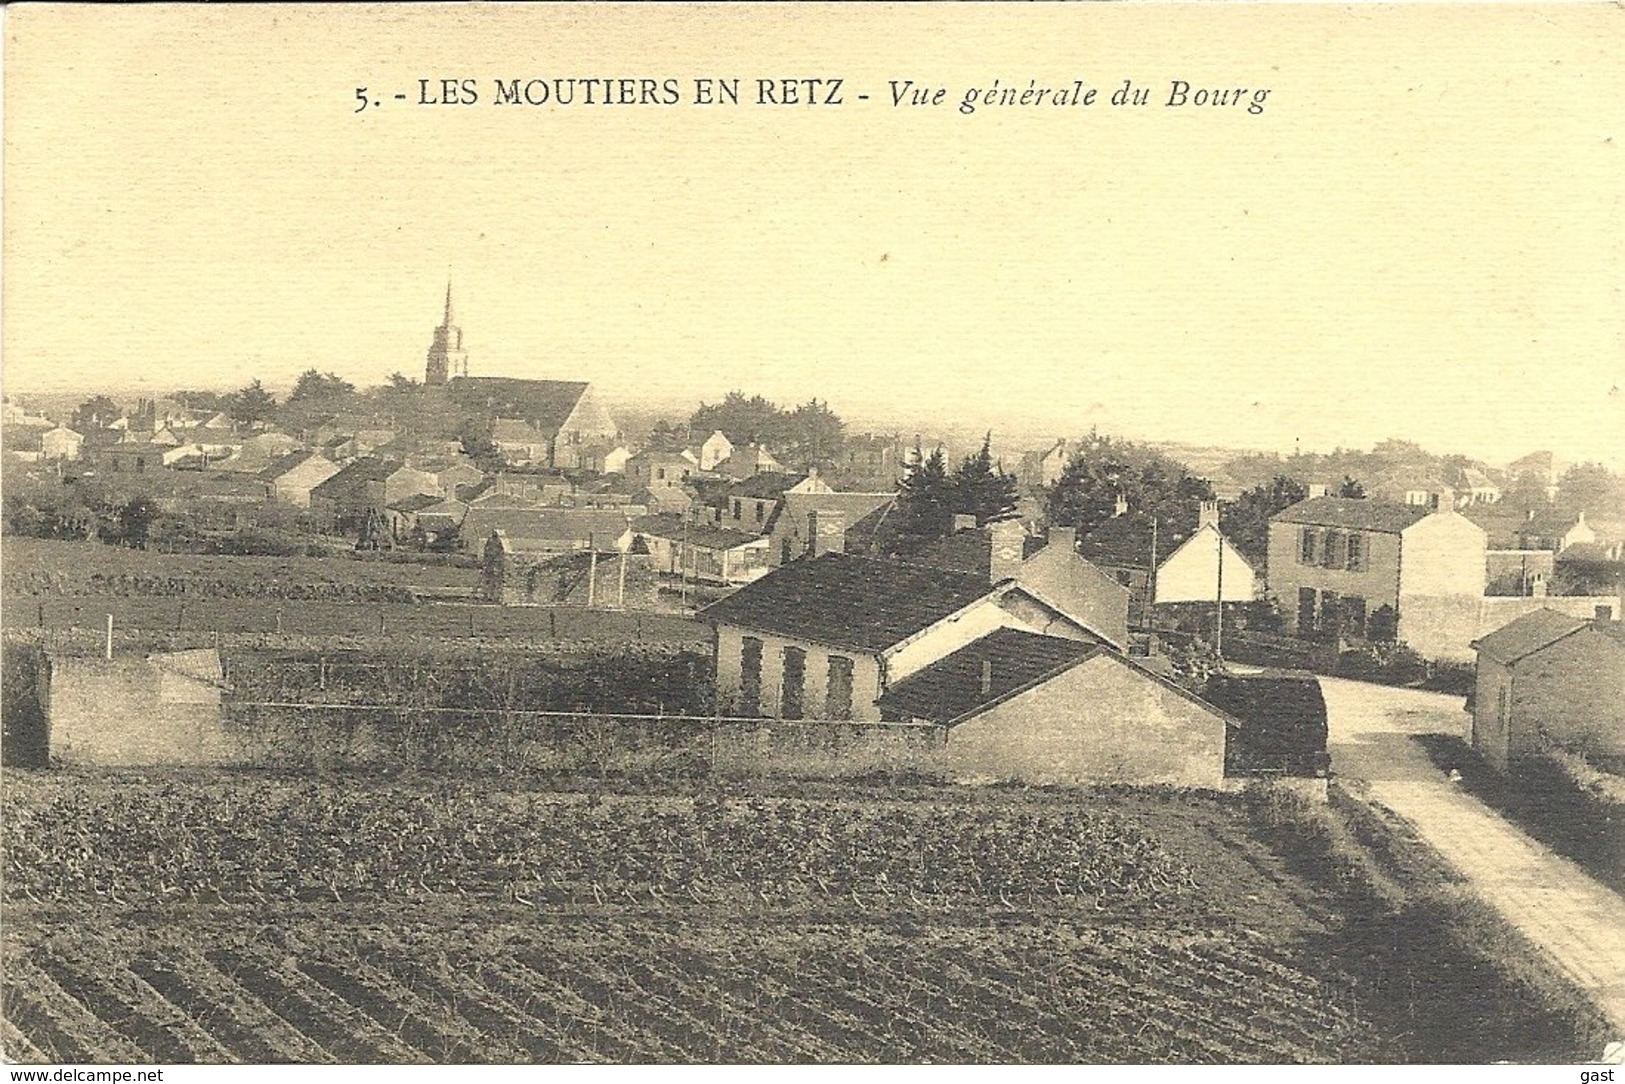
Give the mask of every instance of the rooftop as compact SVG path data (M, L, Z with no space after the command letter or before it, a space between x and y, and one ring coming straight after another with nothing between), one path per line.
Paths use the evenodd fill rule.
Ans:
M1544 607L1520 617L1499 629L1473 642L1481 657L1505 664L1511 664L1550 645L1586 627L1588 623L1585 619L1574 617Z
M1356 498L1318 497L1299 502L1276 514L1271 521L1278 522L1400 534L1433 512L1428 506Z
M1023 690L1103 649L1099 645L1005 628L998 629L950 654L892 686L878 699L879 706L912 716L947 724Z
M701 611L704 620L783 635L795 639L879 651L894 645L990 593L986 577L839 553L792 561Z

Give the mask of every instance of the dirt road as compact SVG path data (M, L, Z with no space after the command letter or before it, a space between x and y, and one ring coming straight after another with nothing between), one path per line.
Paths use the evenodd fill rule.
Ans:
M1424 838L1515 926L1550 953L1562 969L1594 996L1625 1039L1625 898L1596 882L1575 864L1551 852L1453 783L1436 767L1411 735L1437 732L1466 738L1470 721L1460 698L1328 678L1320 679L1328 708L1333 772L1341 776L1369 781L1371 797L1414 823Z

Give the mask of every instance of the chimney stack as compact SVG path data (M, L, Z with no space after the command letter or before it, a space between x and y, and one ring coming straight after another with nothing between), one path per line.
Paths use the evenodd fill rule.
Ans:
M1129 503L1125 495L1117 495L1113 517L1120 517L1127 514L1129 510Z
M1025 530L1018 520L1004 520L987 525L990 544L989 583L996 583L1015 577L1024 559Z
M1059 548L1066 552L1076 553L1076 528L1071 526L1052 526L1049 531L1047 545Z
M1307 488L1309 499L1322 498L1328 496L1328 488L1325 484L1319 483L1310 483Z
M991 692L992 682L992 660L983 658L981 665L981 693L986 696Z
M1198 529L1210 527L1218 529L1220 516L1219 503L1216 499L1211 501L1202 501L1199 510Z
M953 534L962 531L975 529L977 525L975 516L970 514L956 514L953 516L952 527Z

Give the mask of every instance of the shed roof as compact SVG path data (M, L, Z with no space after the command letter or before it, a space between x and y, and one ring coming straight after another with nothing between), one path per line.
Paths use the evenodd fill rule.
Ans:
M1512 664L1584 628L1589 623L1584 619L1571 616L1543 607L1518 618L1472 643L1482 657L1505 664Z
M1271 520L1277 522L1332 527L1386 533L1400 533L1417 523L1433 511L1427 506L1358 498L1318 497L1299 502L1276 514Z
M731 624L797 639L881 651L991 593L986 578L893 561L864 558L841 552L793 561L703 609L700 616L716 624Z
M890 686L877 702L881 707L946 724L970 715L1092 655L1106 649L1099 645L1001 627ZM983 687L984 671L988 679L987 689Z

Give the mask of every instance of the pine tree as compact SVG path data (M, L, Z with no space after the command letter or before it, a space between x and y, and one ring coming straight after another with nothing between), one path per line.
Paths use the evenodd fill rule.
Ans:
M912 552L932 540L951 532L955 506L955 485L948 473L941 448L932 451L902 483L892 521L895 543L891 548L896 552Z
M979 451L965 458L950 478L954 513L974 515L978 527L1014 516L1017 507L1018 485L1016 478L1007 474L994 462L991 451L991 434L987 433Z

